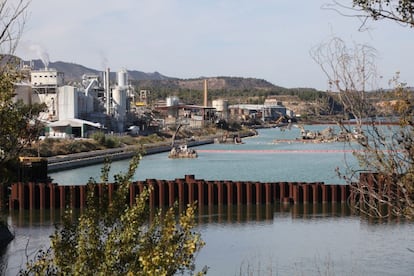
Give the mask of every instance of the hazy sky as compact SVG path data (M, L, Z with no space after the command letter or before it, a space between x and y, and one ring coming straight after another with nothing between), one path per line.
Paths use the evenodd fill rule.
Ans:
M25 59L33 59L48 56L51 61L63 61L77 63L100 71L109 66L113 72L124 69L152 72L157 71L166 76L182 78L225 76L250 77L264 79L276 85L287 87L311 87L323 90L328 88L326 77L311 58L309 50L334 35L352 43L367 43L378 50L378 69L384 80L390 79L396 71L401 71L401 80L414 86L414 29L403 27L391 22L373 22L369 32L358 32L360 22L355 18L344 17L333 11L324 10L320 7L330 0L305 0L299 1L277 0L75 0L31 0L26 28L16 54ZM381 86L386 87L386 80Z

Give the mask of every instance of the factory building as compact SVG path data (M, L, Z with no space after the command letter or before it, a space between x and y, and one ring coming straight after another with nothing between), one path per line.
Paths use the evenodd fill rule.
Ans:
M216 112L216 116L218 119L222 119L227 121L229 118L229 105L228 100L218 99L212 101L212 107L215 108Z
M181 102L177 96L171 96L166 98L165 105L159 105L154 109L161 113L164 118L164 122L165 126L173 126L178 124L182 124L187 126L190 128L201 128L213 123L216 118L215 111L216 110L214 107L193 105L188 105Z
M22 100L25 104L44 103L47 107L47 111L40 114L39 119L45 122L47 126L46 131L55 137L63 136L66 137L86 137L94 128L97 129L118 132L124 132L125 128L127 114L129 110L129 96L130 89L128 85L128 75L126 70L122 70L117 73L117 78L116 85L111 86L110 79L110 72L109 68L103 73L102 78L98 75L91 74L82 76L82 85L79 87L65 85L64 74L54 69L46 68L39 70L35 70L30 66L26 65L21 69L28 73L29 79L21 83L15 84L15 89L16 95L14 100ZM73 129L75 133L70 133L69 129ZM62 135L58 134L63 130Z
M243 104L233 105L229 106L230 117L237 120L259 119L264 122L274 121L291 113L292 112L288 112L288 109L280 103L266 103L262 105L258 104Z

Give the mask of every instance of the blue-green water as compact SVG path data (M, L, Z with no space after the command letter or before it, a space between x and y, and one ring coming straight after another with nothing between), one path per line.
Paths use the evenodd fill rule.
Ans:
M135 179L139 180L152 179L170 179L181 178L187 174L192 174L199 179L213 180L218 179L225 180L258 181L266 182L281 181L315 182L322 181L328 184L340 184L341 180L336 176L335 169L339 167L344 169L348 166L345 161L350 161L351 155L348 146L341 143L324 143L320 144L295 142L295 138L299 136L300 132L298 128L293 128L289 131L282 131L275 128L259 130L259 136L244 139L245 144L238 145L218 144L212 144L196 148L199 152L199 157L195 159L167 159L167 153L163 153L145 156L138 168ZM73 171L65 171L50 174L54 182L61 184L84 184L91 176L99 180L101 164L77 169L75 178ZM125 171L128 165L128 160L113 162L112 167L114 172ZM290 139L292 143L276 143L275 140L285 140ZM327 126L309 126L308 129L323 129Z
M264 206L205 207L199 211L199 229L206 244L197 257L197 267L201 268L205 265L210 267L208 275L414 275L414 254L408 249L414 249L414 224L400 221L372 221L352 215L346 205L308 205L280 206L275 204ZM260 136L244 139L245 145L210 145L199 147L199 158L188 160L172 160L167 158L167 153L158 154L144 157L136 174L136 179L156 178L161 179L181 178L188 174L193 174L197 178L214 179L270 181L323 181L327 183L341 183L334 171L336 167L346 169L345 156L350 164L354 163L346 145L334 144L273 143L274 139L293 139L299 135L299 130L295 129L283 132L277 129L265 129L259 131ZM9 214L9 222L16 230L16 239L9 245L1 263L7 265L6 275L15 275L20 266L24 266L26 254L31 256L38 248L49 244L48 236L53 230L53 223L59 219L59 211L54 212L46 211L42 213L36 212L18 212ZM85 168L51 174L56 182L64 184L83 183L91 176L98 178L101 166L93 166ZM113 171L124 170L129 161L120 161L113 164ZM321 129L326 126L314 126Z

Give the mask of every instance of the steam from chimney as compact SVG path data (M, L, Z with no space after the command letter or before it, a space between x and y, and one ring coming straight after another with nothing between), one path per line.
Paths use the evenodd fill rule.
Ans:
M35 58L33 57L41 59L41 60L43 64L46 68L49 66L50 59L49 61L49 55L46 49L42 46L38 44L34 43L30 41L20 41L19 46L25 53L25 54L29 56L29 60Z
M43 47L37 44L33 44L28 48L32 51L35 52L37 56L41 59L46 69L47 68L48 68L50 60L49 58L49 54L48 54L46 49Z
M103 70L107 70L106 69L108 66L108 60L105 54L101 49L99 52L99 53L101 60L101 66Z

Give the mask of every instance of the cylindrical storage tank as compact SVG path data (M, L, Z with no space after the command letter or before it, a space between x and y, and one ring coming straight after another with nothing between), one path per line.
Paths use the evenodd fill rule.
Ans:
M219 112L223 112L227 111L228 107L228 102L227 100L219 99L217 100L213 100L212 103L212 107L217 108L215 109Z
M179 98L176 96L170 96L172 97L167 97L166 100L166 106L168 107L173 106L177 106L179 103Z
M212 101L212 107L214 107L216 109L217 113L217 115L223 119L227 120L228 118L228 109L229 103L228 105L228 100L218 99Z
M116 88L112 90L113 102L115 111L116 110L118 114L123 115L125 114L126 108L126 89Z
M127 87L128 85L128 75L126 70L124 69L120 71L117 74L118 82L118 86L123 87Z
M126 89L123 89L119 87L118 87L112 90L112 92L113 106L115 118L117 121L118 127L118 131L123 133L124 129L124 124L126 112Z

